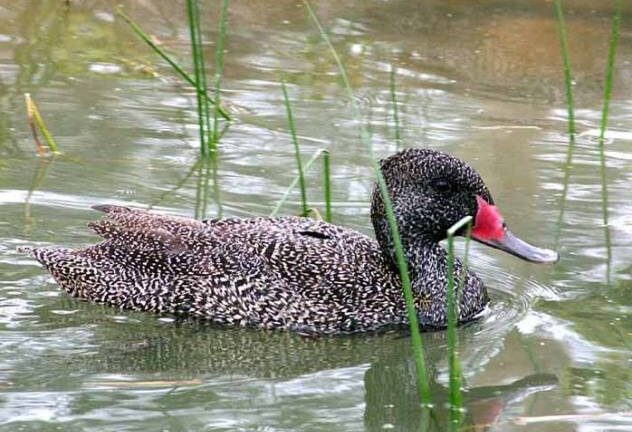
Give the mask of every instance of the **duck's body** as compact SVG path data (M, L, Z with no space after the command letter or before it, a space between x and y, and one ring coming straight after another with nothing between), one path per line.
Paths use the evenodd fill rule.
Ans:
M313 334L334 334L370 331L407 322L399 274L392 269L376 241L356 231L315 220L295 217L211 220L201 221L160 215L114 206L102 206L108 217L90 225L105 241L81 251L53 248L39 248L34 251L35 257L42 262L69 295L133 310L167 313L203 318L217 323L283 329ZM441 327L443 313L441 302L428 300L441 295L445 280L424 280L427 295L418 297L418 306L424 327ZM482 283L471 274L468 283L481 285L480 297L468 308L463 308L463 320L470 319L484 307L486 298ZM427 268L434 267L428 260Z
M119 206L97 206L107 217L89 225L105 241L80 251L56 248L39 248L31 253L42 263L66 292L75 297L128 309L197 317L223 324L290 330L311 334L337 334L372 331L407 323L400 278L394 260L382 202L378 194L374 194L372 215L377 241L355 231L320 221L295 217L211 220L204 221L160 215ZM447 228L465 214L481 214L475 207L480 195L490 204L491 198L480 178L471 168L451 156L428 150L408 150L386 160L382 166L392 195L409 266L418 319L425 329L445 326L446 253L438 243ZM458 260L455 267L455 279L465 275L459 299L459 321L464 322L473 319L487 303L487 292L481 280L468 269L464 273ZM444 184L435 182L436 168L424 194L415 193L425 172L423 162L434 166L451 165L455 179L465 189L448 200L455 211L437 214L441 198L432 196ZM477 225L482 237L485 220L478 217Z

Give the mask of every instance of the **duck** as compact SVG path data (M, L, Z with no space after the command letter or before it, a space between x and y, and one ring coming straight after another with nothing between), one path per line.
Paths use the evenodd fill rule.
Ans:
M72 297L125 309L200 319L215 324L297 332L306 335L335 335L382 331L409 325L394 246L387 221L384 201L378 189L373 190L370 213L376 239L354 230L318 220L296 216L236 218L196 220L117 205L97 204L93 208L104 213L103 219L87 224L103 241L80 250L57 247L36 247L27 251L48 271L63 290ZM469 164L449 154L425 148L408 148L380 161L380 169L390 196L408 266L416 313L421 330L434 330L446 327L447 253L441 243L450 227L466 216L472 216L471 239L534 263L555 263L560 256L554 251L534 246L520 239L509 231L483 179ZM453 266L459 325L480 317L489 301L487 289L481 278L456 258ZM465 235L467 228L456 234Z

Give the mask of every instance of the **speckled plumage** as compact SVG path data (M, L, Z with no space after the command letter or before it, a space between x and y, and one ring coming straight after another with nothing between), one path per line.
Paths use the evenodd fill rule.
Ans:
M310 334L339 334L372 331L407 322L399 275L393 261L393 254L380 195L374 192L371 214L377 241L355 231L320 221L295 217L208 220L202 221L155 214L147 211L107 205L94 207L106 213L102 220L88 225L105 240L88 248L76 251L58 248L38 248L31 251L69 295L127 309L196 317L223 324L289 330ZM489 193L477 173L468 165L449 155L425 149L408 149L382 161L382 168L393 202L409 264L419 321L425 329L445 326L446 253L439 243L450 226L464 216L475 214L477 193L492 202ZM469 321L482 310L487 300L487 293L480 279L470 271L461 272L461 262L456 262L455 276L466 274L459 309L460 322Z

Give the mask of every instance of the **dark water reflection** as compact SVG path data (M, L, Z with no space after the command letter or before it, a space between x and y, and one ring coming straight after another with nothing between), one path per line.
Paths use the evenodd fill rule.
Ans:
M0 348L0 430L261 430L444 430L447 374L444 333L424 334L435 410L428 414L417 403L409 338L399 332L350 338L306 339L294 335L230 329L119 311L66 299L34 263L14 251L22 244L62 244L78 247L94 241L84 224L96 216L88 207L97 202L126 203L167 213L199 217L267 215L294 176L294 160L279 83L281 73L286 77L305 159L322 147L331 150L335 222L369 233L367 204L372 182L333 60L298 1L231 1L223 100L236 120L224 133L218 158L207 165L199 161L194 96L113 14L114 2L102 0L64 1L0 1ZM565 2L577 105L577 146L560 244L562 259L555 267L536 267L474 244L470 262L491 289L492 304L482 319L459 330L460 354L465 380L466 430L575 431L627 430L631 428L630 293L632 133L631 89L632 9L625 3L607 143L613 283L607 287L596 137L598 132L611 3L574 0ZM428 146L458 154L482 173L512 230L538 245L554 244L567 141L561 63L550 1L408 1L318 2L315 6L345 64L380 158L397 150L388 75L394 65L403 146ZM186 63L189 42L183 5L177 2L131 1L121 3L165 48ZM32 93L64 154L51 161L38 161L24 116L23 92ZM217 4L204 1L207 59L213 58ZM320 168L307 172L311 205L322 208ZM299 212L295 194L283 212Z

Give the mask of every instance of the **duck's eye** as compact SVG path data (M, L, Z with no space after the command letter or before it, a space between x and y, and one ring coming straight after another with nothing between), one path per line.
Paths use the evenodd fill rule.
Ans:
M449 192L451 189L451 185L449 181L445 179L437 179L432 182L431 185L437 192L443 192L441 193Z

